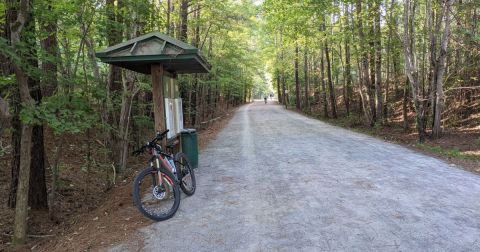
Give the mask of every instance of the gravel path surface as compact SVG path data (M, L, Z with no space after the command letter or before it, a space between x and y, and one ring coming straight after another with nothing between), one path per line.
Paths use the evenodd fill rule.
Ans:
M444 162L371 137L329 125L284 109L280 105L256 103L241 107L226 127L200 155L200 166L197 170L197 191L194 196L184 198L175 217L167 221L154 224L140 231L144 238L144 251L480 251L480 176L455 168ZM120 246L113 250L122 250Z

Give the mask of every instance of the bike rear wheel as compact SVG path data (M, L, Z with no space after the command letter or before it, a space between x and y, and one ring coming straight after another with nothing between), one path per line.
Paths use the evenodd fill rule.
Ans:
M194 194L196 189L196 181L194 171L195 170L191 167L187 157L184 153L180 152L175 155L175 165L177 170L178 178L180 182L180 186L182 190L186 195L190 196Z
M173 175L167 170L161 168L159 173L156 169L149 167L138 174L134 181L133 194L134 203L142 214L151 219L157 221L161 221L166 220L174 216L179 207L180 201L180 190ZM161 174L162 180L160 185L159 175Z

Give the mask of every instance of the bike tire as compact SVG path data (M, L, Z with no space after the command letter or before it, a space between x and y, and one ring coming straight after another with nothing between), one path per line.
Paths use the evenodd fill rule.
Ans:
M175 155L175 165L177 169L177 174L181 190L187 195L190 196L194 194L196 189L196 182L194 170L191 166L187 156L184 153L180 152Z
M162 186L157 186L158 178L157 170L151 167L148 167L139 173L134 180L133 189L133 199L136 206L143 215L155 221L164 221L174 216L180 205L180 192L178 184L174 176L170 171L160 168L163 179ZM154 205L145 201L151 198L153 203L157 203L158 205L151 208L147 208L147 205ZM165 211L158 212L159 205L165 205Z

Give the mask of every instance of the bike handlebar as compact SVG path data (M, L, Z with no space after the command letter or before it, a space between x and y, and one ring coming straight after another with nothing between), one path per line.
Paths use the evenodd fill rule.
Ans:
M155 146L156 142L162 140L166 135L169 131L169 129L168 129L161 133L159 132L157 132L157 136L149 142L147 142L147 144L143 146L139 149L133 152L132 153L132 154L137 156L141 154L145 151L146 148L151 148Z
M162 140L166 135L169 131L169 129L168 129L163 132L162 133L158 132L157 131L157 136L149 143L154 143L154 142Z

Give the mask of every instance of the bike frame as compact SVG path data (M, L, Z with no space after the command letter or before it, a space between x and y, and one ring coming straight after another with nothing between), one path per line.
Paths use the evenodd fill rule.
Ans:
M158 175L158 180L159 185L163 185L163 176L161 170L160 172L160 168L163 168L168 170L173 173L173 170L169 163L163 155L155 148L151 148L151 151L153 156L151 161L150 162L151 166L154 167L154 161L155 163L156 171ZM173 184L172 185L178 181L170 181L168 181ZM167 177L166 177L169 180L171 179ZM174 178L175 180L178 178Z

